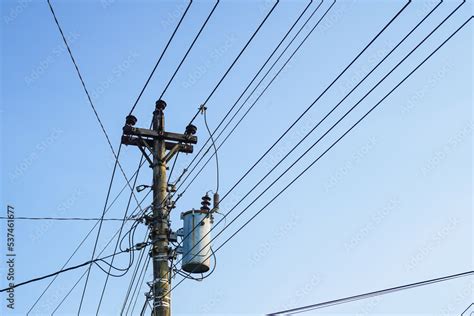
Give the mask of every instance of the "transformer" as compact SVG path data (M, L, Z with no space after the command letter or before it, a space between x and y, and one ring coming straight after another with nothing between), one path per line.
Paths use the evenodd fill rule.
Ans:
M183 221L183 248L182 269L187 272L192 273L204 273L210 270L211 244L211 237L210 233L211 225L211 214L208 208L206 209L188 211L181 214L181 218Z

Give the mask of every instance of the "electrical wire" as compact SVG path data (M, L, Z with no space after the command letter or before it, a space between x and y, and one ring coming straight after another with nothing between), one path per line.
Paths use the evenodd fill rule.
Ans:
M440 6L442 2L441 1L411 30L383 59L360 81L348 94L347 92L346 96L315 126L313 128L303 139L298 142L298 144L293 147L290 152L287 153L278 164L273 167L271 171L267 175L267 176L274 170L309 136L329 115L335 111L337 107L341 104L368 78L388 57L409 37L429 16ZM195 179L207 164L212 157L211 156L195 177L193 180ZM228 135L224 141L219 145L218 149L221 147L229 135ZM265 177L258 183L260 183L267 177Z
M467 20L453 33L444 41L415 68L379 101L354 124L328 148L309 165L290 182L276 195L255 214L241 226L214 251L218 251L257 216L300 178L304 174L312 167L328 152L362 121L389 96L399 87L428 60L463 28L474 18L472 16ZM290 166L287 170L296 164L312 147L311 147ZM276 179L260 196L266 191L287 172L286 171ZM183 279L169 291L170 292L185 280ZM256 198L252 203L248 205L244 211L250 207L256 200ZM220 233L213 238L214 241L218 236L225 228ZM321 139L320 137L317 142ZM230 222L227 227L231 224Z
M174 79L179 70L186 59L191 50L194 46L197 40L200 36L205 27L213 14L219 3L219 0L217 0L215 4L201 27L184 56L175 71L165 87L160 96L159 99L162 99L167 90Z
M127 185L130 187L129 181L126 176L122 168L118 159L120 151L122 145L120 143L118 154L116 155L112 146L109 138L94 106L76 62L73 56L57 18L53 8L49 0L47 0L48 4L60 33L67 48L72 61L75 67L80 80L88 98L89 102L104 133L106 137L110 147L115 157L115 163L114 170L112 178L114 177L117 164L118 164L127 182ZM178 29L192 2L191 0L183 15L178 24L160 57L150 75L131 110L130 113L131 114L138 102L152 77L162 58ZM133 196L136 201L138 206L141 206L133 193L133 189L130 188ZM32 310L44 293L38 298L38 299L32 307L28 313ZM45 291L48 289L51 284L49 284ZM111 188L111 184L109 187L109 193ZM81 306L82 304L82 297L81 299Z
M171 43L179 28L182 22L187 14L190 7L193 1L191 0L190 0L185 10L180 19L173 32L160 56L157 61L148 78L145 83L130 111L129 115L133 115L132 114L148 85L153 76L163 57Z
M254 32L243 48L230 66L225 73L221 78L218 83L214 88L204 104L209 100L220 85L233 67L247 48L254 38L258 33L261 28L265 23L279 2L279 0L277 0L275 4L273 5L271 9L267 14L258 27ZM186 167L183 172L180 176L176 182L176 183L180 182L182 177L187 170ZM164 204L168 199L170 196L170 194L167 194L166 196L160 204ZM197 115L201 111L197 110L199 111L196 114L191 120L189 124L192 124Z
M237 186L258 164L276 145L289 131L297 122L304 115L309 111L309 107L285 132L282 136L280 136L277 140L253 165L238 181L223 197L220 202L222 202ZM317 26L323 19L333 6L336 1L334 1L330 7L326 11L322 17L318 21L313 29L314 30ZM405 9L408 4L408 2L387 25L375 38L379 36L383 30L385 30L388 25ZM193 233L195 227L185 236L184 236L183 240L188 237ZM358 56L362 54L374 40L372 40L364 49ZM357 56L353 62L358 58ZM223 220L221 219L218 223L219 223Z
M126 295L125 296L124 301L122 305L121 314L122 315L124 311L131 293L133 285L138 274L138 272L142 263L143 259L144 258L146 253L147 253L146 248L143 248L143 251L141 252L140 257L137 263L133 273L131 277L130 283L127 289Z
M116 154L111 142L110 137L106 131L104 126L93 103L92 99L86 86L82 75L80 71L77 63L73 55L69 45L67 41L61 26L60 25L54 10L51 4L50 0L47 0L48 5L60 34L69 54L71 60L73 64L87 98L96 118L105 137L112 153L115 159L115 162L118 166L132 193L134 197L136 202L138 203L137 199L133 193L133 188L130 187L129 180L126 175L123 169L119 160L120 151L121 151L122 144L120 143L117 153ZM116 167L113 171L115 172Z
M85 262L81 264L64 269L58 271L50 274L39 277L15 284L6 288L1 289L0 292L4 292L10 289L16 288L35 282L48 278L49 278L62 273L77 269L95 262L109 258L118 254L126 252L132 251L135 249L127 249L126 251L122 251L118 253L116 253L100 258L99 258Z
M268 84L241 118L217 148L219 150L220 148L227 140L253 107L260 99L283 70L317 27L337 1L333 1L333 2L323 15L313 27L294 51ZM312 18L323 2L322 0L321 2L312 13L298 31L290 42L275 61L249 95L226 125L217 136L216 140L219 138L250 98L280 59ZM197 178L212 158L212 154L211 156L186 186L180 194L179 192L177 202L190 186ZM182 183L178 186L177 191L181 188L211 148L210 146L204 153L184 179ZM190 168L195 159L193 159L187 168ZM204 147L204 145L195 157L196 158ZM238 100L234 105L235 106L237 104ZM218 126L214 132L217 130Z
M135 295L134 303L132 307L131 312L130 314L133 315L133 312L135 308L138 298L140 290L143 286L146 274L147 269L151 260L151 256L149 256L148 259L147 263L144 266L142 270L136 287L135 288L133 296L132 294L132 299ZM127 314L130 307L130 304L129 307L127 309ZM140 282L140 278L141 276L141 280ZM137 285L140 284L139 286ZM136 296L135 294L136 292Z
M119 245L120 239L124 225L125 224L129 209L130 209L132 198L132 194L130 194L124 214L122 223L119 232L114 250L114 254L116 252ZM99 314L99 312L105 292L109 278L109 274L113 264L115 257L116 256L112 256L111 260L111 264L109 268L109 273L108 273L102 290L97 309L97 314ZM139 173L138 171L134 180L133 187L136 187L137 180L138 180ZM142 155L138 164L139 167L142 164L144 160L144 156Z
M262 65L260 69L248 85L234 105L228 112L225 117L221 121L216 129L217 130L222 123L243 96L253 83L260 73L265 67L275 53L296 25L307 10L313 1L311 0L289 30L277 46L269 57L268 57L266 62ZM175 185L181 182L183 176L187 173L189 166L195 161L196 155L189 165L183 171L178 178L174 183ZM320 3L310 16L310 19L314 15L324 1L321 1ZM160 203L163 204L169 198L175 196L168 193L165 199ZM184 193L183 191L178 197L178 200ZM302 28L307 24L309 20L305 22ZM201 148L197 155L200 153L203 148ZM211 139L209 137L206 143ZM250 38L249 42L252 40ZM193 118L191 122L195 119ZM213 135L215 131L211 134ZM255 36L255 32L254 34L253 36ZM294 38L292 41L293 42Z
M180 152L178 151L175 156L172 166L172 167L168 176L168 187L170 184L170 180L172 176L173 172L175 168L176 163L178 159L178 157Z
M56 25L60 33L64 43L68 51L70 58L73 63L80 81L88 99L89 103L100 126L105 136L109 146L115 158L115 162L113 172L109 186L107 195L102 216L103 219L109 198L115 174L117 165L118 165L121 172L130 188L132 196L134 197L138 205L138 201L135 196L133 192L133 188L130 187L129 180L126 175L120 163L119 159L120 151L121 153L122 144L120 143L117 153L115 151L112 145L109 137L93 103L83 78L76 61L69 46L50 1L51 0L47 0L48 5L50 10L52 14ZM102 227L102 221L100 221L98 232L98 234L91 258L92 259L94 258L97 245L97 241ZM89 275L88 271L86 278L83 294L81 298L81 302L79 308L79 314L81 309L85 292L87 286Z
M268 315L291 315L310 311L327 307L346 303L378 296L405 290L438 283L464 277L471 276L474 274L474 271L469 271L465 272L422 281L398 286L375 291L342 298L324 302L300 307L278 312L267 314Z
M311 0L300 14L293 24L279 43L274 49L265 62L260 68L253 78L247 86L243 91L239 97L221 120L215 130L212 132L212 137L215 133L221 126L254 82L281 46L304 15L314 0ZM313 16L322 4L324 0L321 1L308 19L301 28L290 43L280 55L277 61L279 60L286 50ZM209 137L189 164L185 169L187 173L187 171L191 166L211 139L211 137ZM271 69L272 69L276 61L267 73L256 87L258 87L261 82L266 76ZM183 180L186 181L187 177ZM191 170L191 174L194 169ZM249 94L252 95L253 92Z
M245 51L254 38L259 32L262 27L278 5L280 0L276 0L276 1L270 10L257 28L252 35L240 52L229 67L216 85L206 99L206 100L201 104L206 105L207 103L211 98L217 90L220 85L224 80L237 62ZM198 110L194 116L191 120L188 125L192 124L195 119L200 112L200 108Z
M233 186L223 197L220 202L222 202L241 182L264 158L279 142L298 122L314 105L322 96L326 92L332 87L332 86L368 48L398 17L408 6L411 2L407 2L396 14L377 34L358 54L349 64L332 82L316 99L290 126L266 151L252 166ZM194 227L183 239L187 238L195 229ZM222 219L212 228L214 229L222 220ZM326 14L330 11L328 9L325 14ZM333 6L335 2L334 0Z
M100 218L89 231L76 248L60 269L64 269L67 265L72 259L77 252L82 246L93 231L98 224L99 224ZM56 280L57 276L55 276L46 287L30 308L27 313L28 316L30 312L31 312L44 295L54 282ZM127 186L126 184L122 189L107 208L106 213L107 213L117 200L120 196ZM146 197L147 197L150 192L150 190L147 195L144 197L140 203L142 203ZM135 210L135 212L138 208L138 206ZM133 177L135 174L131 176ZM131 215L131 219L133 218Z
M85 276L87 272L87 269L75 283L73 286L63 298L53 311L52 314L53 314L57 311L79 283ZM117 231L114 235L103 248L98 255L99 257L105 251L112 241L114 237L118 235L119 231L117 229ZM127 250L120 250L125 252Z
M103 218L105 219L97 218L91 218L69 217L26 217L18 216L20 217L16 217L10 219L18 220L46 220L67 221L101 221L99 220L108 221L123 221L123 219L115 218ZM11 218L0 216L0 219L7 220ZM137 220L135 219L127 218L126 221Z
M218 152L215 144L214 139L210 130L207 120L207 109L204 105L202 108L202 111L204 118L205 125L208 132L212 141L212 145L213 145L215 151L216 169L216 193L220 192L219 191L219 178L220 180L219 171L219 167Z

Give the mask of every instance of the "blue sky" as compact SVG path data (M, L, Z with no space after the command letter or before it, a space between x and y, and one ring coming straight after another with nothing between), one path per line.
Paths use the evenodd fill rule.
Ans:
M185 281L172 292L173 312L179 315L210 314L261 314L464 271L473 270L472 201L472 94L472 21L441 49L285 193L218 252L217 272L203 282ZM88 103L45 1L7 1L1 1L2 31L1 139L2 207L13 204L17 216L99 217L102 210L113 165L113 156ZM52 1L105 128L117 149L125 118L183 11L184 1ZM222 196L405 4L407 1L338 1L286 68L219 151ZM271 7L272 1L228 1L221 3L166 94L166 129L180 133L211 91ZM438 1L414 0L380 38L367 50L223 204L222 211L228 210L436 5ZM91 222L16 221L16 279L22 281L58 270L92 226ZM467 278L324 309L310 314L415 315L459 315L473 300L473 279ZM338 127L213 243L219 245L320 154L472 15L472 0L467 3L351 113ZM281 3L207 105L209 125L215 128L308 2L286 0ZM213 1L195 1L135 111L139 126L148 127L155 102L213 5ZM276 171L281 172L289 165L390 70L461 2L445 0L426 22L391 55ZM171 218L174 230L180 227L179 213L199 206L201 195L215 187L215 166L212 161L179 202ZM49 315L84 271L80 269L60 276L31 314ZM15 312L8 311L2 295L1 314L24 315L49 282L42 281L16 289ZM131 274L119 279L110 279L100 314L116 315L121 305ZM105 275L94 266L84 302L83 314L95 314ZM140 156L138 149L124 148L119 161L128 175L132 175ZM58 315L76 314L82 286L78 288L58 311ZM77 264L89 260L94 241L90 238L70 263ZM105 222L98 246L103 246L119 227L117 223ZM128 194L122 195L107 216L123 217ZM207 138L202 115L196 119L199 141L195 153ZM241 211L277 174L266 180L234 213ZM119 172L111 192L114 197L126 183ZM179 157L175 172L180 171L191 161L193 155ZM151 171L144 167L137 183L150 184ZM324 1L316 18L320 17L332 1ZM4 239L6 224L2 223L2 255L6 252ZM136 235L143 239L145 233L142 227ZM2 288L6 284L2 263ZM125 264L122 257L115 262Z

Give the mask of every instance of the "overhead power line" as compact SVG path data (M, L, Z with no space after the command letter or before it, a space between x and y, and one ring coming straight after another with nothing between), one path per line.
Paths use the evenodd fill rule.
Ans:
M235 65L250 44L271 15L276 7L278 6L280 0L276 0L276 1L270 10L262 21L252 35L245 45L241 50L237 56L221 78L206 99L206 100L201 104L206 105L213 95ZM200 112L200 108L199 108L194 116L191 120L189 124L192 124L195 119Z
M306 312L331 306L342 304L373 297L392 293L396 292L415 288L434 284L451 280L470 276L474 275L474 271L469 271L461 273L454 274L442 277L431 279L394 287L384 289L366 293L342 298L324 302L291 309L283 311L271 313L266 315L289 315Z
M103 218L105 219L97 218L92 218L70 217L29 217L17 216L19 217L14 217L14 220L46 220L67 221L97 221L101 220L106 221L123 221L123 219L117 218ZM135 221L138 219L134 218L127 218L126 221ZM4 220L8 220L9 218L4 216L0 216L0 219Z
M208 143L209 143L216 132L222 125L255 81L276 53L309 8L313 1L311 0L301 13L287 32L277 45L264 63L234 103L221 120L208 139L203 144L198 152L184 170L187 174L186 176L178 188L178 191L193 172L197 166L212 147L212 142L210 145L190 171L188 171L200 155ZM313 11L306 21L278 57L273 64L267 71L266 73L257 84L249 96L242 104L226 125L217 136L216 141L222 133L229 125L243 106L253 94L270 72L283 55L300 33L322 5L323 0L321 0L317 7ZM194 177L191 181L191 184L194 180ZM188 185L183 191L183 192L187 189ZM292 57L290 55L289 61Z
M220 202L222 202L250 173L263 159L284 137L298 122L314 105L321 98L323 94L329 90L332 86L350 67L370 46L388 27L389 25L393 23L400 14L406 9L410 2L407 2L387 24L377 34L357 55L341 73L331 83L316 99L290 126L265 152L244 174L231 188L222 198ZM223 218L211 229L214 229L225 218ZM183 239L189 236L194 230L193 228ZM179 263L182 259L176 263ZM322 20L320 18L319 22ZM199 225L195 226L198 227Z
M85 236L78 245L73 252L62 266L60 269L64 269L69 263L82 246L83 246L85 242L100 222L102 218L99 218L94 225ZM54 282L58 276L55 276L46 287L27 312L27 316L32 311L44 295ZM109 212L111 208L118 199L123 192L127 187L126 183L121 190L107 208L104 216ZM152 191L148 191L144 198L140 201L140 205L150 193ZM138 171L138 170L131 176L134 177ZM136 212L138 210L138 206L135 209ZM84 272L87 273L87 270Z
M177 74L182 65L186 59L188 55L194 46L211 17L212 16L220 1L218 0L217 0L215 4L205 20L194 39L183 57L178 66L175 70L161 94L159 98L160 100L163 97L167 90Z
M133 192L133 188L130 187L129 180L126 175L121 165L119 160L121 145L116 153L113 147L109 136L105 128L97 111L86 86L82 75L80 71L77 63L73 55L69 45L67 41L61 26L58 20L55 12L51 4L50 0L47 0L48 5L53 16L54 20L69 54L71 60L73 64L87 98L96 118L105 137L112 153L115 159L115 164L113 173L115 173L117 164L120 170L128 185L131 191ZM138 201L134 195L135 200ZM111 186L110 184L109 190Z
M120 225L119 233L117 237L117 241L113 252L115 253L117 250L120 240L121 235L125 224L129 209L130 209L132 198L132 194L130 194L124 214L121 226ZM106 287L108 283L110 273L115 257L116 256L112 256L111 261L105 281L101 294L97 310L97 314L99 314L100 307L102 303L103 297L105 293ZM140 166L144 160L145 160L143 155L142 155L138 164L138 171L140 170ZM133 187L136 187L137 179L138 181L139 172L137 172L134 180ZM89 271L93 265L89 265Z
M465 22L440 45L428 56L400 82L378 102L348 130L341 136L328 148L290 182L275 196L248 220L218 247L215 251L216 252L222 248L226 244L238 233L261 213L265 209L300 178L304 174L311 168L328 152L350 132L354 128L362 121L377 107L401 85L414 73L428 60L456 34L472 20L472 17ZM282 174L270 184L270 186L248 205L238 216L239 216L244 212L271 187L275 183L305 155L322 139L320 138ZM226 225L208 244L209 244L214 240L230 225L235 221L235 217L232 222ZM171 291L181 284L186 279L183 279L171 289ZM211 257L209 256L203 260L206 260ZM332 129L336 125L333 125Z
M126 249L126 250L106 256L101 258L97 258L93 260L88 261L81 264L64 269L58 271L53 273L32 279L23 282L17 283L12 286L5 288L1 289L0 292L4 292L10 289L16 288L22 286L48 278L55 276L68 271L74 270L87 265L101 261L116 255L119 254L127 252L133 251L136 249Z
M169 47L181 24L187 14L190 7L193 1L191 0L190 0L186 8L174 30L165 47L161 53L155 65L150 74L138 96L131 109L128 115L132 115L133 112L147 87L155 72L161 62L162 59L168 48Z
M362 80L361 80L346 96L310 130L291 150L287 152L283 158L261 179L253 187L226 215L226 217L248 196L252 193L254 189L260 185L284 160L292 154L296 148L300 145L340 106L356 89L359 86L389 57L425 20L438 8L441 2L436 6L397 44ZM314 144L310 148L312 148L355 108L377 87L396 69L422 44L460 8L461 4L446 18L407 55L381 80L367 93L340 119ZM220 224L221 219L211 230ZM243 212L236 216L239 217Z

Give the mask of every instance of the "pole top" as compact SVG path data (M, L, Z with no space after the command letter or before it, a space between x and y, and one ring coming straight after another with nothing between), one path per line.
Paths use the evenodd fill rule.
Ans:
M165 109L167 105L166 102L160 99L161 100L156 101L155 106L156 110L163 110Z

